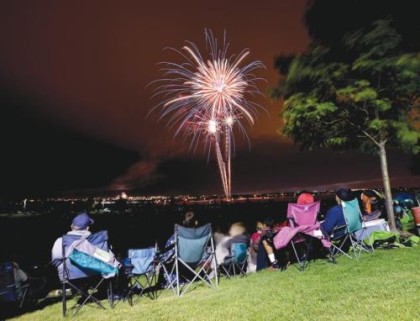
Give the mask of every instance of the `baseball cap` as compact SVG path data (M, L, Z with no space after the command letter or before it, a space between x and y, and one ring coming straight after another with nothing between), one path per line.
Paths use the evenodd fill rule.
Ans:
M86 229L86 228L94 223L94 220L89 217L87 213L82 213L73 218L72 225L75 229L82 230Z

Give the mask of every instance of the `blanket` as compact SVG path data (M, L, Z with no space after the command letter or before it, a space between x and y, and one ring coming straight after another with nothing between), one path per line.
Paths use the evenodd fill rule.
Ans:
M312 225L303 225L295 227L287 227L289 226L284 227L274 236L273 240L275 248L278 250L287 246L292 239L299 233L302 233L318 239L320 240L324 247L328 248L331 246L331 242L328 239L324 238L320 230L319 222Z

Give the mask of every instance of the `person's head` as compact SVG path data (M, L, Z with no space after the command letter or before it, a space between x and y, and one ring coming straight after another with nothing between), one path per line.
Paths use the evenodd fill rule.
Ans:
M270 217L267 217L264 221L265 228L266 227L271 229L272 227L273 229L274 223L274 219Z
M371 199L377 198L379 196L372 190L366 190L362 192L362 196L363 194L366 198Z
M239 236L237 235L242 235L246 233L246 228L243 223L237 222L239 223L236 223L232 224L229 231L229 235L232 237Z
M87 213L81 213L74 217L71 226L72 230L88 230L90 225L94 224L94 220L89 217Z
M314 202L314 197L311 193L305 192L301 192L303 193L300 193L297 199L297 204L305 205L306 204L310 204Z
M264 226L264 225L261 221L257 221L256 226L256 230L259 231L263 230Z
M198 224L195 218L195 213L191 211L189 211L184 214L184 218L182 224L187 227L192 227Z
M350 201L354 199L355 198L354 193L349 189L345 188L341 188L336 191L336 199L338 203L341 203L341 201Z

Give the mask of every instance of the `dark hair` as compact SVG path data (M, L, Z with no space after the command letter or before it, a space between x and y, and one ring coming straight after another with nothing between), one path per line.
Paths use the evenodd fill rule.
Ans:
M341 188L336 191L337 198L338 197L340 200L345 201L350 201L354 199L356 197L350 189L342 188Z
M274 223L274 219L270 217L266 217L268 218L265 218L264 223L267 227L272 228L273 228Z
M370 190L365 190L367 191L363 191L363 195L364 194L368 197L378 197L378 196L374 191Z
M187 227L191 227L195 225L195 216L194 212L190 211L189 211L185 213L183 222L182 223L183 225Z

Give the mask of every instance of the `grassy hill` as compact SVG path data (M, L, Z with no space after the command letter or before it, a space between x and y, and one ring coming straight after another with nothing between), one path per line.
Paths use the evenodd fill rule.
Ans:
M378 250L371 254L365 254L358 262L341 256L335 265L322 260L312 261L305 272L300 272L292 265L285 271L265 271L230 280L222 279L218 290L213 290L203 286L199 286L181 298L172 296L172 292L162 290L158 299L154 301L146 297L136 298L134 306L130 307L127 302L118 302L114 309L101 310L91 306L83 308L77 316L68 319L74 320L129 321L140 320L203 321L218 320L347 320L420 320L420 308L419 304L420 294L420 247L389 250ZM12 320L43 321L61 320L61 303L56 303L40 310L22 315Z

